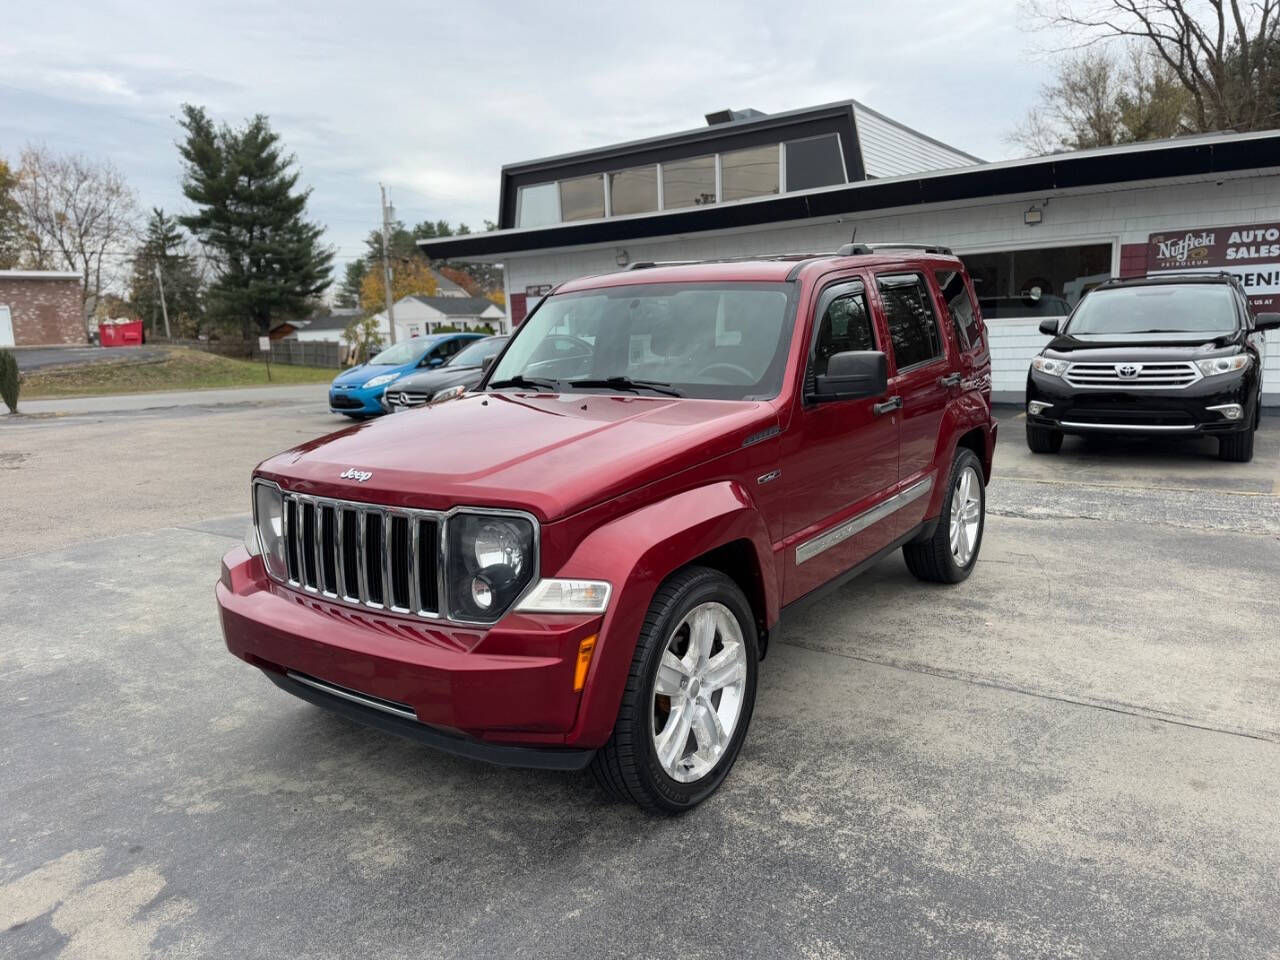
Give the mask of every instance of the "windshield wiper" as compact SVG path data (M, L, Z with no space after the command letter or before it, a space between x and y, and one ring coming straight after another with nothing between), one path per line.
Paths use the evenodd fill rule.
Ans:
M654 392L675 397L684 397L683 393L667 382L651 380L635 379L623 376L612 376L607 378L593 379L582 379L565 381L573 388L611 388L621 390L630 390L637 392L642 389L647 389Z
M531 378L520 375L493 381L487 384L487 389L496 389L504 387L519 387L541 389L547 389L553 391L559 391L558 381L541 378Z

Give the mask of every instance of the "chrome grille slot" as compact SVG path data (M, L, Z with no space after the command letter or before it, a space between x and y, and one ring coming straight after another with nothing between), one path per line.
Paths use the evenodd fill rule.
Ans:
M1163 389L1186 387L1199 381L1202 376L1197 366L1190 362L1122 362L1076 362L1070 364L1063 378L1072 386L1088 388ZM1122 376L1121 369L1136 368L1136 375Z
M377 506L292 493L284 493L284 522L289 585L349 604L432 618L439 616L441 531L443 527L441 515L434 512Z

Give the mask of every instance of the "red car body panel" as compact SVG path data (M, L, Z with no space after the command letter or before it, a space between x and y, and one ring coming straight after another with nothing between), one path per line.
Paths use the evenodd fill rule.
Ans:
M990 404L990 355L971 285L965 284L977 323L963 343L933 272L963 270L951 256L903 254L817 259L804 265L772 261L652 269L573 281L562 292L628 284L724 281L794 281L796 318L781 389L775 399L743 402L626 395L489 392L356 426L271 457L254 472L288 491L391 506L443 510L459 506L517 509L533 514L540 523L540 576L606 580L614 589L604 616L508 613L493 627L481 628L355 609L282 586L268 579L261 560L241 548L227 555L217 593L227 645L234 654L269 671L293 670L381 698L412 705L422 722L486 742L591 748L601 746L611 734L644 616L659 585L671 572L718 549L749 559L750 583L744 584L765 630L777 621L783 607L812 593L938 516L957 443L974 447L989 478L996 431ZM889 393L904 399L896 416L876 416L874 398L808 405L802 388L818 301L831 282L863 281L879 343L892 343L874 278L887 272L925 275L945 342L942 358L899 373L889 351ZM804 563L797 563L796 546L926 480L934 481L925 495ZM599 636L582 693L572 690L579 643L590 634ZM339 477L352 465L372 474L365 483ZM941 381L958 373L960 387Z

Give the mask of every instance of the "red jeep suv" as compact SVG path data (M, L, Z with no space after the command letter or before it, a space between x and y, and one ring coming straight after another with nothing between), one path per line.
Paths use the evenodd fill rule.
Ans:
M504 764L592 770L606 788L649 809L675 813L701 802L723 782L746 736L769 632L789 606L818 597L900 547L917 578L951 584L968 577L980 549L995 436L987 336L964 265L942 247L847 245L834 254L683 264L638 264L629 271L562 284L523 322L473 394L313 441L265 461L252 476L253 528L246 543L226 555L216 591L227 647L290 693L376 727L461 755Z

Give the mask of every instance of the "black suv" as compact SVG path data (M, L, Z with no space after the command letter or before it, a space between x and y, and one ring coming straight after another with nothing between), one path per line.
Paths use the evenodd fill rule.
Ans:
M1057 453L1064 435L1102 432L1148 434L1218 434L1220 459L1241 462L1252 460L1254 436L1261 408L1263 331L1280 328L1280 313L1253 314L1237 279L1226 273L1108 281L1088 293L1065 320L1045 319L1039 329L1054 338L1033 360L1027 381L1027 443L1034 453Z

